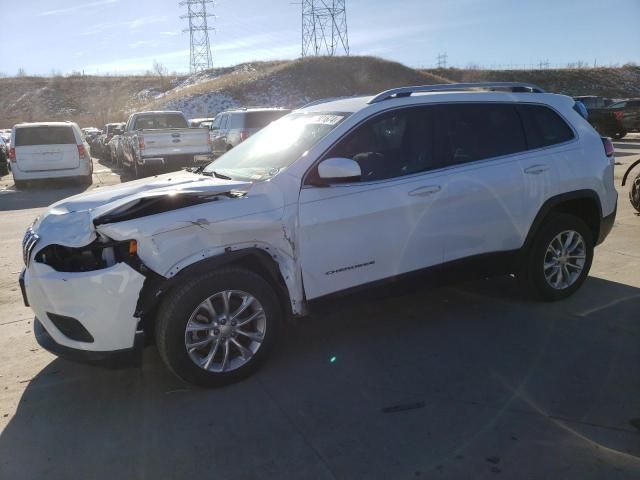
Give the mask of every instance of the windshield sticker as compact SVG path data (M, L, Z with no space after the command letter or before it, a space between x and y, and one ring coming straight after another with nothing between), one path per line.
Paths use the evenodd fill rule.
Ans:
M309 123L329 125L335 125L339 123L344 117L337 115L332 115L328 114L326 115L315 115L308 120Z

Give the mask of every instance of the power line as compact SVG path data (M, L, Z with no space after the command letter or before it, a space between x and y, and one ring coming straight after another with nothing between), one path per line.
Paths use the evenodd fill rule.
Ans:
M215 30L208 25L208 18L215 16L207 12L207 4L213 5L213 0L183 0L178 4L181 6L187 5L187 14L180 17L182 19L187 18L189 23L189 28L182 30L190 33L190 68L191 74L212 68L213 64L209 38L209 31Z
M339 50L343 50L345 55L349 55L349 48L346 9L346 0L302 0L302 38L301 53L302 57L324 55L335 56Z

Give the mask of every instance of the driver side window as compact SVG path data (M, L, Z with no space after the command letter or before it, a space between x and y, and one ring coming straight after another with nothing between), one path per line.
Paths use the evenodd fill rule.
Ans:
M362 173L360 181L364 182L382 180L424 171L435 167L433 144L430 133L432 129L431 110L427 107L414 107L385 113L365 122L350 133L331 149L327 157L345 157L355 160L360 166Z

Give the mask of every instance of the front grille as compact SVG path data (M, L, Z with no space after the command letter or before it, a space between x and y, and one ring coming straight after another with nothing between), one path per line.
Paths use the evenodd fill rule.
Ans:
M29 264L31 254L40 237L34 232L32 227L29 227L26 232L22 242L23 259L25 266L28 266Z

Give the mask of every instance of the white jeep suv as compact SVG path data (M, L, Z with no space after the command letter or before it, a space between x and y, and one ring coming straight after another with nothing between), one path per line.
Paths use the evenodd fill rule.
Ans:
M26 268L21 278L25 299L36 313L36 337L45 348L64 356L99 359L138 349L143 334L154 335L160 354L170 369L185 381L214 387L239 379L257 368L280 335L284 318L304 316L313 302L337 293L420 272L440 272L452 265L480 266L484 274L517 274L535 295L545 300L559 300L577 291L589 273L595 247L611 231L616 211L613 147L608 139L602 139L577 110L571 97L546 93L530 84L495 83L442 85L394 89L372 97L349 98L315 103L283 117L203 169L178 172L88 192L53 204L29 229L22 243Z

